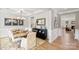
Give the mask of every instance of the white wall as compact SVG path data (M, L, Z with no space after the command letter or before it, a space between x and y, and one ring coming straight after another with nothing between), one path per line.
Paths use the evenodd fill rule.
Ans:
M49 10L49 11L46 12L46 11L38 14L32 15L34 18L34 22L37 20L35 19L46 18L46 26L48 33L48 37L47 37L49 41L49 43L52 43L57 37L63 35L61 34L62 30L61 31L60 27L56 28L54 28L54 24L55 16L57 16L54 12L53 10ZM58 23L60 19L58 18L57 17L58 21ZM32 16L29 16L29 20L30 18ZM59 22L58 26L60 24Z
M22 26L5 26L4 23L4 19L8 17L12 17L17 16L12 14L6 13L5 14L5 10L4 12L1 13L0 11L0 38L2 36L6 36L8 34L8 30L18 28L29 28L30 27L28 18L27 17L24 21L24 25Z
M70 27L71 25L71 21L76 21L76 15L74 14L65 14L67 15L62 15L61 18L61 27L66 27L66 23L64 22L68 21L69 22L68 26Z
M76 21L75 28L76 26L75 31L75 39L79 40L79 12L75 12L77 13L73 13L64 15L61 16L61 26L64 27L65 27L66 23L65 25L65 21L69 21L71 24L71 21ZM72 25L70 24L69 24L70 26Z
M46 18L46 26L48 33L47 35L49 36L47 37L49 41L49 43L53 42L57 37L61 35L61 30L58 28L54 28L54 22L56 14L55 14L53 10L49 10L49 11L46 12L46 11L38 14L32 15L34 17L34 21L36 21L36 19L45 18ZM58 21L59 21L59 20L58 19Z
M62 33L60 26L61 21L60 23L60 17L57 12L56 10L52 10L51 15L52 19L51 20L51 38L50 43L51 43L59 36L61 36L61 31ZM54 26L55 22L54 24L54 21L57 20L57 27Z
M59 14L55 16L54 13L52 13L52 17L53 19L52 19L52 22L53 24L51 26L52 27L52 38L50 42L53 42L58 36L62 36L63 35L63 30L61 29L66 26L65 21L69 21L69 26L71 26L71 21L75 21L76 18L75 18L75 14L63 14L63 15L59 15ZM55 17L59 17L57 19L58 20L58 25L60 26L58 28L54 28L54 20L55 20ZM54 11L53 11L54 12ZM61 24L60 24L61 23Z
M34 18L34 22L37 20L35 19L46 18L46 25L47 31L48 35L47 33L48 37L47 37L50 41L51 39L51 10L43 12L33 15L32 15ZM31 16L27 17L30 18Z
M35 19L46 18L46 27L48 31L48 37L46 38L48 38L50 43L56 39L57 37L62 35L62 30L59 26L59 28L54 28L54 22L55 18L57 15L56 14L58 13L53 11L55 10L50 10L48 11L42 12L37 14L26 17L26 19L24 21L24 25L22 26L5 26L4 23L4 18L6 17L10 17L15 16L17 15L13 15L8 13L9 14L4 13L0 13L0 21L1 19L0 24L0 30L2 29L5 29L2 31L0 31L0 34L2 33L2 35L4 31L5 32L5 30L8 31L6 29L19 28L31 28L31 17L30 19L31 16L34 17L33 22L34 22L37 20ZM75 14L70 14L66 15L62 15L61 18L61 26L65 26L65 21L67 20L71 21L75 19ZM59 22L59 17L58 20ZM7 33L4 33L5 34Z
M31 25L31 19L30 18L31 16L25 17L27 18L24 20L24 25L22 26L5 26L4 23L4 18L9 17L14 17L18 15L16 15L10 14L5 11L1 13L0 14L0 21L1 19L0 24L0 37L1 35L4 36L8 35L8 30L16 28L32 28L30 27ZM31 15L34 17L34 21L35 23L36 19L42 18L46 18L46 26L48 34L48 37L47 37L50 41L52 38L51 26L51 22L52 16L51 18L52 14L51 16L51 10L43 12L33 15Z
M79 40L79 12L77 12L76 15L76 26L75 35L75 39Z

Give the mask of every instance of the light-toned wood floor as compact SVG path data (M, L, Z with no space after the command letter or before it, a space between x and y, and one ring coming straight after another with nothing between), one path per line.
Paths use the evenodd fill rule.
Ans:
M65 33L64 36L65 36L62 40L62 37L57 37L57 39L51 43L49 43L46 41L42 44L38 46L33 48L32 50L79 50L79 41L77 39L73 39L72 40L73 36L71 32L67 33ZM69 39L68 36L66 34L69 34ZM67 37L66 38L66 36L67 36Z
M41 39L37 38L37 43L36 47L32 48L32 50L79 50L79 41L77 39L73 39L74 37L74 35L71 35L74 33L71 32L67 33L63 33L65 34L60 37L58 37L55 39L56 40L51 43L49 43L46 39L45 41ZM7 39L9 38L4 38ZM62 37L63 37L63 38L62 39ZM69 37L69 38L68 39L68 37Z
M51 44L46 41L46 42L38 46L33 48L32 50L79 50L79 40L78 42L75 38L74 42L69 45L65 47L63 46L65 46L62 41L61 37L58 37L55 41L51 43Z

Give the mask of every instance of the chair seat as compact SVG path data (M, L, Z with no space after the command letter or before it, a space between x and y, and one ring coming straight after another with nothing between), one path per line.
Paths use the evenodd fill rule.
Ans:
M20 47L27 49L27 39L25 38L16 38L15 41L18 45Z

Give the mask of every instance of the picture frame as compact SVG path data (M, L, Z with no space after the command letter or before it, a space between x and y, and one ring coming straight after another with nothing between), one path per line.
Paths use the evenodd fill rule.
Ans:
M18 24L18 20L17 19L13 19L12 24L13 22L13 26L19 25Z
M6 26L12 25L12 24L10 20L12 19L9 18L5 18L5 21L4 22Z
M46 18L39 18L41 19L37 19L36 23L38 24L36 25L45 25L46 23Z
M23 20L19 20L19 25L23 25L24 24Z
M75 21L71 21L71 24L75 24L77 22Z
M4 20L5 26L14 26L23 25L23 23L24 23L22 19L15 19L9 18L5 18L5 22Z
M58 28L58 22L57 17L55 17L54 24L54 28Z

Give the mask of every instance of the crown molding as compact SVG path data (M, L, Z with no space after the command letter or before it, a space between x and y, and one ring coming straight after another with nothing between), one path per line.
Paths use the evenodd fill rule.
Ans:
M75 10L70 10L59 12L57 13L61 15L63 14L67 14L77 12L79 12L79 9L73 9Z

